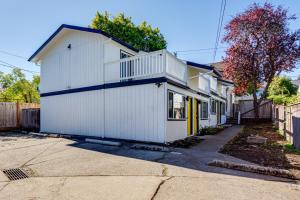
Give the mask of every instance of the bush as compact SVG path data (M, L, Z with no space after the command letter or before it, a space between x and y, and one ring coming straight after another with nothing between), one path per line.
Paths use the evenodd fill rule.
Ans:
M200 130L200 134L203 135L214 135L223 130L225 128L222 126L219 126L215 127L204 127L201 129Z

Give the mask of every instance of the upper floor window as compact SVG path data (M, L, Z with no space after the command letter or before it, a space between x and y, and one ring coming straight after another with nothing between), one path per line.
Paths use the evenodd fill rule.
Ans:
M178 93L172 91L168 91L168 119L179 120L184 120L185 118L185 96Z

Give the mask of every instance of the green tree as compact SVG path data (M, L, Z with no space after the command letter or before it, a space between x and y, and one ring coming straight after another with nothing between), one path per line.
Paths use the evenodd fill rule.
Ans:
M276 76L271 83L268 90L268 99L274 100L273 101L274 103L279 104L286 104L292 102L294 102L297 98L296 99L297 91L298 87L294 85L289 78L285 77Z
M2 72L0 72L0 83L2 86L3 90L0 94L0 101L7 101L9 102L16 101L28 103L38 103L40 98L39 95L37 88L40 81L40 77L38 76L33 76L33 80L26 80L25 76L20 69L15 68L12 72L13 73L5 74Z
M91 28L101 30L127 43L135 48L139 50L146 51L148 52L167 48L167 43L163 36L158 28L153 28L145 21L140 24L136 26L132 21L132 17L127 17L122 13L118 14L118 15L111 18L107 11L103 14L97 12L90 26Z

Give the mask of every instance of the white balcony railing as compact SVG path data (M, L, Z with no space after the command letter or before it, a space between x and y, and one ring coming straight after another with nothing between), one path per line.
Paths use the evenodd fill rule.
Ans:
M210 77L210 89L215 92L218 92L218 86L217 79L211 76Z
M198 79L198 87L200 91L208 94L210 93L210 79L204 75L201 75L201 73Z
M185 83L186 83L187 69L186 64L176 58L171 54L165 50L161 50L153 52L146 53L122 59L115 61L105 63L105 82L110 82L126 80L140 79L150 77L169 76Z

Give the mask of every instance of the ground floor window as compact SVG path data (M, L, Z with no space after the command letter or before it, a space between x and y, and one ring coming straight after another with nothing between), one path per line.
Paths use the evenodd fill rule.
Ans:
M201 120L209 119L208 118L208 102L204 101L201 101L201 103L200 116Z
M217 101L215 99L211 99L211 114L216 114L216 105Z
M173 120L185 120L185 96L178 93L172 91L168 91L168 119Z
M226 104L223 102L220 103L221 111L221 115L225 115L225 110Z

